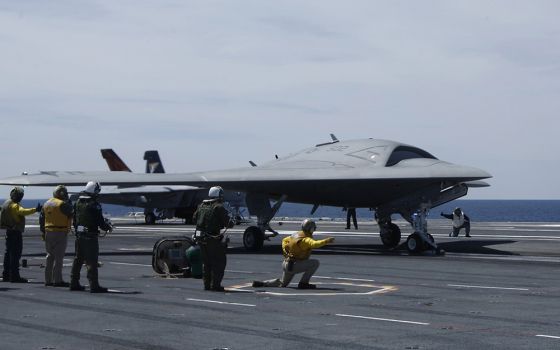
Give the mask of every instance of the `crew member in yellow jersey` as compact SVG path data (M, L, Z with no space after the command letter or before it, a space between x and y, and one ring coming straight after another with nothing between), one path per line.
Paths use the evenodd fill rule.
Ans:
M63 260L67 246L67 236L70 230L73 213L73 208L65 186L59 184L53 192L53 198L50 198L43 206L40 218L40 226L44 236L46 252L45 281L45 286L64 287L69 287L69 283L64 281L62 275Z
M22 254L23 244L22 235L25 229L25 216L27 216L41 211L41 206L39 203L36 208L23 208L20 203L24 196L24 189L20 187L14 187L10 193L10 199L6 200L2 206L0 214L0 228L6 229L6 241L2 279L3 282L21 283L27 283L28 279L20 277L19 268L19 261Z
M329 237L322 240L313 240L313 234L316 229L316 225L314 221L310 219L305 219L302 224L302 230L282 240L282 248L284 257L284 261L282 265L283 273L281 280L278 279L265 281L253 281L253 287L262 287L266 286L271 287L287 287L295 275L299 273L304 273L298 285L298 289L315 289L316 285L309 283L310 279L318 268L320 263L317 259L310 259L311 251L316 248L319 248L329 243L334 242L334 237Z

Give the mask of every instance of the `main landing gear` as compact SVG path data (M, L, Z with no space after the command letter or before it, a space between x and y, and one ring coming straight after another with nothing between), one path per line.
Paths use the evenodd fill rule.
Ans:
M415 232L408 236L406 243L406 247L410 254L418 254L422 252L431 250L437 255L443 255L445 252L435 244L435 241L432 235L427 232L427 215L429 207L426 205L421 205L419 210L412 215L411 220L414 231Z
M391 216L379 219L378 222L380 229L380 237L382 242L385 247L392 249L397 247L400 242L401 238L401 231L399 227L395 224L391 222Z
M265 239L267 240L278 235L278 232L274 230L270 227L270 222L277 212L282 204L287 198L284 194L271 208L268 197L249 198L248 202L249 210L257 213L257 226L251 226L246 229L243 236L243 243L246 250L251 251L258 251L262 249Z
M148 225L154 225L156 222L156 216L153 211L145 211L145 223Z
M265 236L265 231L257 226L249 226L245 231L243 237L243 244L246 250L251 251L257 251L261 250L264 244L264 240L269 238Z

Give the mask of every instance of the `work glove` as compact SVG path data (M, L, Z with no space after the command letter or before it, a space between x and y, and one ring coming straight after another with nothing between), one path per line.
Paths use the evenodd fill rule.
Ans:
M35 207L37 213L40 213L42 209L42 206L39 202L36 207L36 209Z
M329 237L325 240L327 240L327 243L331 243L334 242L335 238L334 240L334 237Z
M442 212L441 211L440 216L444 216L444 213Z
M111 233L113 230L113 225L109 218L104 218L105 224L107 225L108 229L105 231Z

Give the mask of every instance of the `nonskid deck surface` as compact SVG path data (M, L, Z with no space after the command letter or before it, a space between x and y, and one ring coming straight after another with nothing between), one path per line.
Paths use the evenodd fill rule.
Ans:
M317 238L335 236L335 243L313 252L322 264L312 280L319 288L311 291L296 289L297 277L289 288L251 288L251 281L280 277L280 237L272 238L259 253L246 253L241 240L244 225L228 230L231 240L224 284L226 293L203 291L201 279L166 279L154 276L151 266L151 252L154 242L164 236L192 235L193 228L173 221L149 227L124 218L112 220L118 226L114 233L100 240L101 257L100 282L114 292L101 295L43 286L44 247L35 221L31 220L24 237L24 256L29 266L22 269L22 276L32 279L30 284L1 283L0 349L275 349L296 348L321 349L358 349L373 348L396 349L468 349L477 348L555 349L560 346L559 320L560 306L557 301L560 296L560 223L474 223L470 237L449 238L450 221L430 220L430 231L440 246L448 253L444 256L421 255L409 256L403 246L389 252L381 246L377 224L361 222L359 230L347 230L342 222L318 221ZM286 220L272 225L283 237L297 229L297 221ZM68 280L74 239L70 236L63 275ZM407 224L399 222L404 238L412 232ZM87 284L84 271L81 283Z

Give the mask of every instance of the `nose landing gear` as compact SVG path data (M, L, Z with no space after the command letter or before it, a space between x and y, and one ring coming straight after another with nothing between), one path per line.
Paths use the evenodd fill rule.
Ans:
M406 247L410 254L417 254L427 250L432 250L437 255L443 255L445 252L435 244L435 241L432 235L427 232L427 217L429 206L427 205L421 205L419 210L413 214L411 219L414 232L407 237Z
M419 209L415 211L412 215L408 214L412 211L401 212L401 215L410 222L413 228L414 232L407 237L405 246L410 254L418 254L432 249L436 255L443 255L445 252L435 244L433 236L427 232L427 217L430 206L429 204L421 204ZM380 231L380 237L384 246L389 249L394 249L399 245L401 238L401 231L399 227L391 221L390 211L382 209L378 211L384 215L376 216Z

